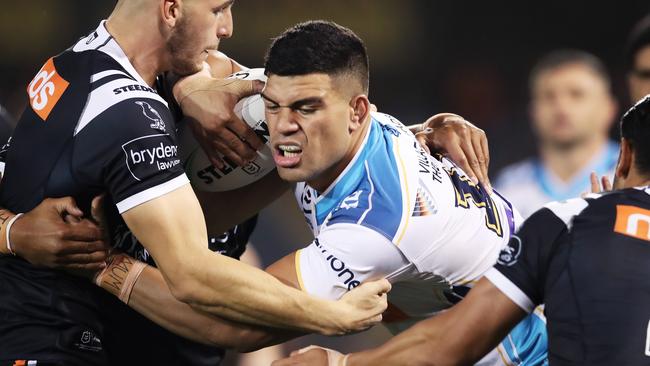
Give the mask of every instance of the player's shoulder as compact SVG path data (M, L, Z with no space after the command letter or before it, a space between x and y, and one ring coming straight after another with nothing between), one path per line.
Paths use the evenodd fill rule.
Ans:
M537 163L537 158L529 158L509 165L501 169L495 180L495 187L503 189L508 187L521 185L521 183L529 181L534 175Z

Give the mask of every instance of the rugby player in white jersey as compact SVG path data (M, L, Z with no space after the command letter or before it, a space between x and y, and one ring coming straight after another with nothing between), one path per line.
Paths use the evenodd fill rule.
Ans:
M266 270L292 286L323 297L336 299L365 281L385 277L393 283L393 291L388 295L391 306L384 319L391 330L400 331L419 319L434 315L456 303L498 259L508 260L508 250L501 253L515 227L516 215L508 203L497 194L489 194L446 159L429 156L406 127L390 116L372 112L368 98L368 63L364 43L349 30L329 22L307 22L291 28L273 42L265 65L269 80L263 94L278 173L285 180L296 183L296 195L315 236L311 245L276 262ZM191 310L171 297L160 272L148 266L136 280L128 305L168 329L195 340L247 349L278 341L296 334L279 334L272 330L239 327ZM482 361L485 365L524 361L528 364L542 364L545 359L545 337L543 321L533 315L524 321L499 348ZM321 45L318 50L303 51L311 44Z

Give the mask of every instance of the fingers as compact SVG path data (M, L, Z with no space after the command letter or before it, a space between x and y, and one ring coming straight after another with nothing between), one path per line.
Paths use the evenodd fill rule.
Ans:
M490 194L492 193L492 188L491 183L489 179L489 165L490 159L488 142L486 134L482 131L476 134L478 138L478 145L482 154L482 161L479 156L479 162L481 165L482 172L484 177L485 177L485 181L480 181Z
M428 148L428 143L427 138L426 131L418 133L415 136L417 140L422 147L427 153L427 154L431 155L431 151L429 147Z
M101 227L89 220L86 219L79 222L68 225L65 227L62 237L63 240L73 240L85 242L100 240L103 238L102 233Z
M47 200L61 216L65 216L67 214L72 215L78 217L82 217L83 213L81 209L77 206L75 199L71 197L65 197L61 198L53 198Z
M601 192L601 190L599 180L597 175L596 172L591 172L590 175L591 193L597 193Z
M97 272L105 268L106 266L105 262L98 263L94 263L82 264L76 263L63 265L57 268L73 271L88 272Z
M57 263L64 265L74 265L99 264L97 265L104 264L107 257L107 251L96 251L96 252L80 254L71 254L58 258Z
M481 143L482 131L477 130L470 132L471 149L476 157L476 163L472 164L470 159L470 164L474 169L479 182L487 189L490 187L485 156L484 155L484 151Z
M110 246L101 240L88 241L70 240L62 244L60 249L57 253L58 256L67 256L75 254L88 254L96 252L105 252L109 250Z
M466 157L467 162L470 168L470 172L465 171L468 176L474 183L478 183L482 180L484 180L478 158L472 142L470 139L463 139L461 142L461 147Z
M104 220L103 205L105 196L103 193L102 195L95 196L91 202L91 216L95 221L99 222L103 222Z
M375 287L374 292L378 294L383 294L387 293L391 290L392 286L390 282L389 281L385 279L375 281L366 283L366 285Z
M602 179L602 183L603 191L611 191L613 188L612 184L607 176L603 176Z
M259 136L257 136L251 127L246 123L240 119L233 115L234 118L228 123L228 128L238 136L255 150L252 152L254 156L248 156L249 160L255 157L255 151L256 151L261 149L264 147L264 143Z

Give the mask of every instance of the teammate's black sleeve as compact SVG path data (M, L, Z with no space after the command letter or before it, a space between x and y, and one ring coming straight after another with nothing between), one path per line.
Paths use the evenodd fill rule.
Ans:
M530 312L538 305L544 302L544 294L548 270L553 256L559 245L568 242L571 219L587 206L586 200L577 199L563 202L550 204L536 212L525 221L523 225L516 234L512 236L506 248L501 251L497 263L486 275L489 280L513 301L525 311Z
M73 167L76 177L84 183L103 188L110 194L120 213L145 202L165 194L187 183L189 179L185 176L179 156L174 123L167 107L157 99L126 99L112 106L98 115L85 126L81 126L75 140L73 156Z

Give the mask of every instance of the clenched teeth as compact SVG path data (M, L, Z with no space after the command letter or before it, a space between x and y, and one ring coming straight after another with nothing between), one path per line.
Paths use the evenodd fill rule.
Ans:
M302 151L298 146L292 145L279 145L278 148L282 153L283 157L294 157L299 155Z

